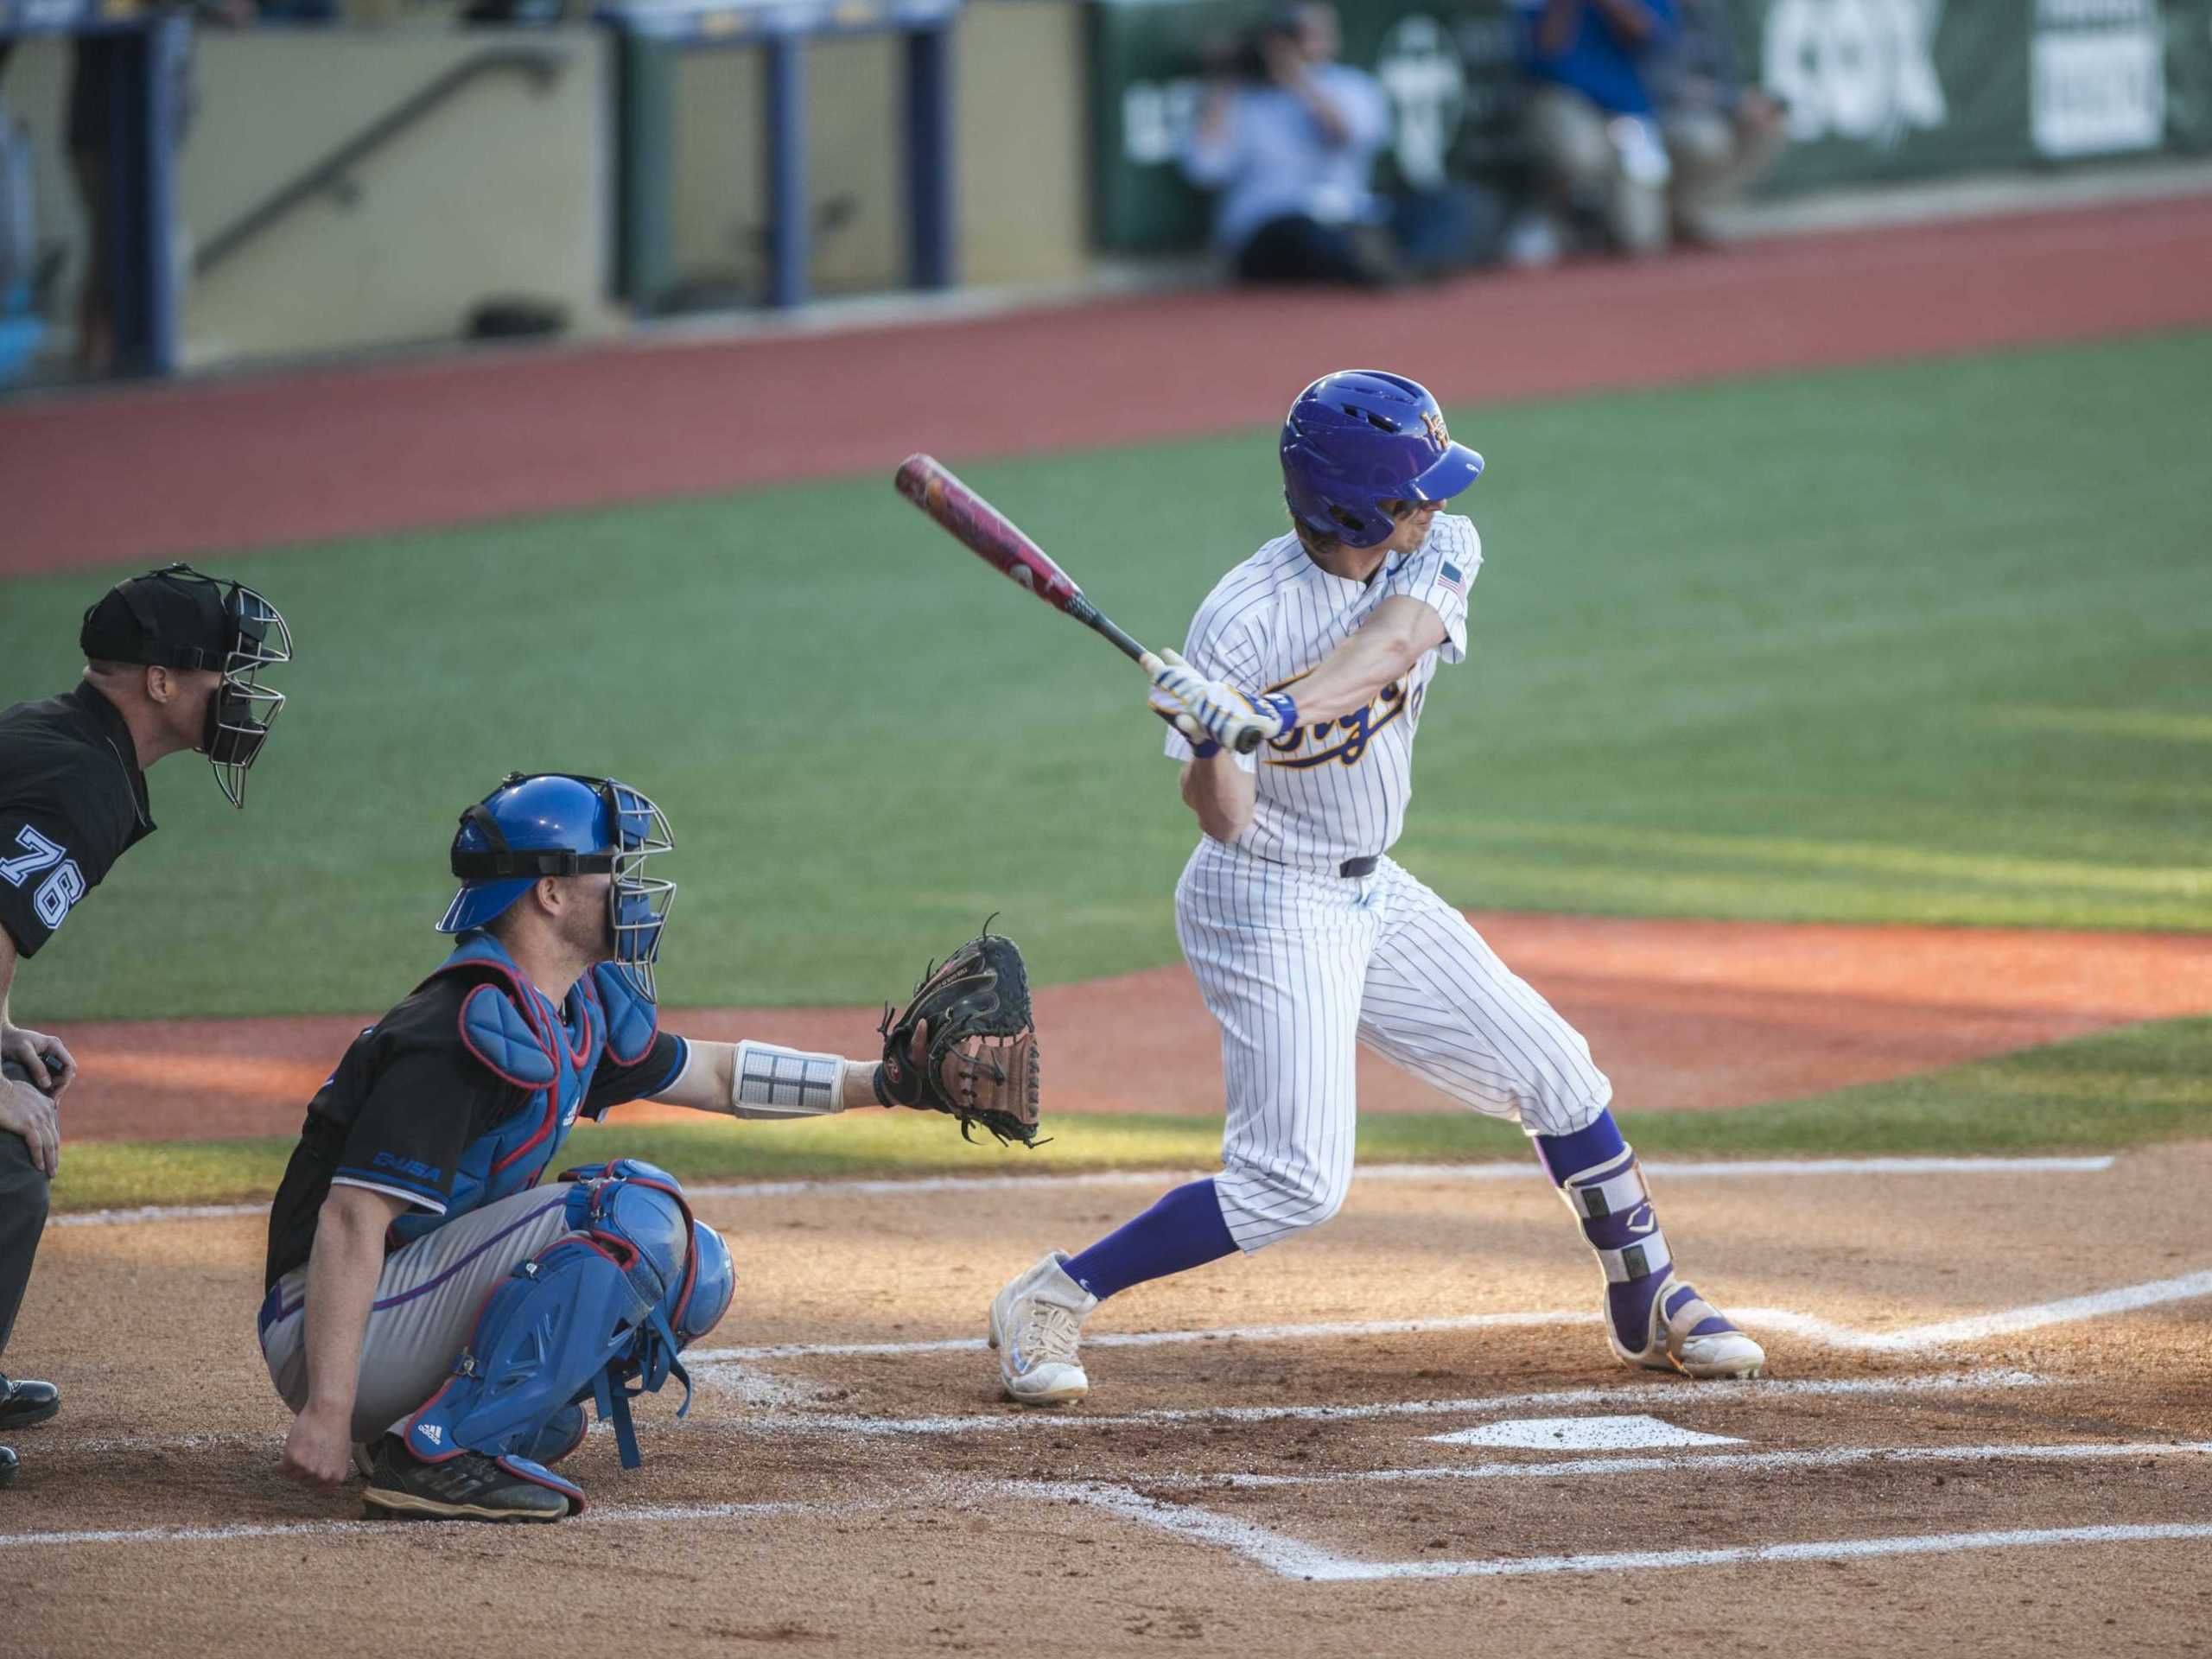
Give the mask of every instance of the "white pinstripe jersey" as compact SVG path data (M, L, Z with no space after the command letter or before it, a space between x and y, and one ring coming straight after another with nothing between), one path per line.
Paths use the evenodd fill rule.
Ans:
M1254 820L1236 845L1279 862L1332 871L1343 860L1382 853L1399 838L1411 793L1411 751L1427 689L1440 664L1464 660L1468 590L1481 563L1480 537L1469 518L1440 513L1420 550L1392 557L1368 584L1332 575L1311 560L1294 535L1279 536L1227 574L1198 609L1183 652L1193 669L1248 690L1289 690L1363 623L1385 597L1408 596L1429 604L1445 621L1447 638L1366 709L1335 720L1304 726L1238 763L1257 773ZM1188 742L1171 730L1166 753L1178 761L1192 758Z

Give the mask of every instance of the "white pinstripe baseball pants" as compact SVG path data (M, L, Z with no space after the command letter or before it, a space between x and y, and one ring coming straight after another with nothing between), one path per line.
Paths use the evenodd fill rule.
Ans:
M1511 973L1459 912L1387 856L1369 877L1351 880L1269 862L1206 837L1189 860L1176 890L1177 932L1210 1012L1221 1027L1227 1110L1218 1197L1230 1234L1246 1252L1332 1217L1351 1181L1356 1118L1355 1052L1361 1042L1476 1110L1517 1122L1530 1134L1567 1135L1591 1123L1610 1103L1611 1084L1591 1060L1587 1043L1534 988Z
M352 1436L358 1442L371 1442L420 1408L442 1382L474 1331L485 1298L499 1281L570 1230L565 1217L570 1185L548 1182L472 1211L396 1250L384 1263L362 1345ZM306 1266L281 1278L264 1303L260 1341L273 1384L295 1413L305 1404L309 1383L304 1344Z

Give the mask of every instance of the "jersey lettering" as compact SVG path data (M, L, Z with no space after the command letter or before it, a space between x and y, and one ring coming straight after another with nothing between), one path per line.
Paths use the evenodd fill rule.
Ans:
M34 893L34 908L41 922L51 931L61 926L73 904L83 896L86 889L80 870L74 860L64 860Z
M31 875L56 865L67 856L67 849L50 840L32 826L26 824L18 829L16 843L29 850L22 856L0 861L0 880L4 880L11 886L20 887Z
M1403 684L1395 682L1386 686L1370 707L1338 718L1294 729L1268 745L1275 753L1268 757L1267 764L1299 769L1311 768L1335 761L1348 766L1357 765L1367 754L1373 735L1408 710L1409 703ZM1328 743L1332 732L1342 734L1332 746L1309 753L1299 753L1306 745Z

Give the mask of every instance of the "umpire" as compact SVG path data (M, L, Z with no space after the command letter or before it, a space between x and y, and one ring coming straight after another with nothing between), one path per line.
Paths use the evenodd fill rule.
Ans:
M59 1101L79 1068L60 1039L13 1023L8 1001L19 961L35 956L125 851L154 830L143 772L166 755L190 750L207 756L226 798L242 806L246 772L259 753L283 696L257 683L263 669L290 659L290 639L282 616L253 589L175 564L120 582L86 611L79 639L87 665L73 690L41 702L16 704L0 715L0 1353L4 1353L48 1213L49 1182L59 1166ZM59 1391L48 1382L0 1377L0 1433L49 1419L59 1408ZM0 1486L13 1481L17 1464L13 1450L0 1445Z

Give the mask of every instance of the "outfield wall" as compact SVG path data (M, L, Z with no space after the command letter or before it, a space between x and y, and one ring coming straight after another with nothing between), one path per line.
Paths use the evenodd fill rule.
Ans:
M2212 0L1734 0L1742 72L1789 101L1791 144L1764 187L1779 194L1826 187L2212 149ZM1207 201L1182 181L1174 159L1204 92L1195 71L1203 41L1265 16L1266 0L1096 0L1090 60L1097 156L1096 236L1103 247L1132 251L1193 247L1204 240ZM1446 175L1511 183L1522 160L1516 22L1503 0L1363 0L1342 6L1345 60L1373 70L1392 98L1397 123L1386 167L1397 176L1428 185Z
M1081 276L1088 249L1083 8L1074 0L968 0L956 33L958 264L962 281L980 284L1060 283ZM896 37L877 35L820 41L807 50L810 196L817 218L812 286L823 295L899 288L906 281L906 214L897 127L900 44ZM676 66L673 265L696 280L718 273L756 292L765 280L766 211L761 122L763 63L757 49L689 54Z
M459 29L422 19L385 26L198 31L196 113L180 162L178 257L188 264L244 214L407 99L486 54L524 55L547 67L483 73L350 170L344 188L309 199L187 283L183 329L188 365L364 349L458 337L480 302L518 296L560 308L573 334L600 334L621 327L627 314L609 299L613 250L612 37L594 26ZM969 0L957 29L957 266L964 281L986 283L1064 283L1082 274L1088 239L1082 10L1077 0ZM817 223L811 286L821 295L896 289L906 280L906 232L897 38L880 35L822 41L807 50L809 194ZM675 272L701 292L744 304L764 288L766 206L761 53L736 48L684 55L677 61L671 195ZM83 226L63 138L70 48L64 41L27 42L10 62L4 93L35 136L43 235L83 248ZM61 315L73 308L80 273L74 259L62 279Z

